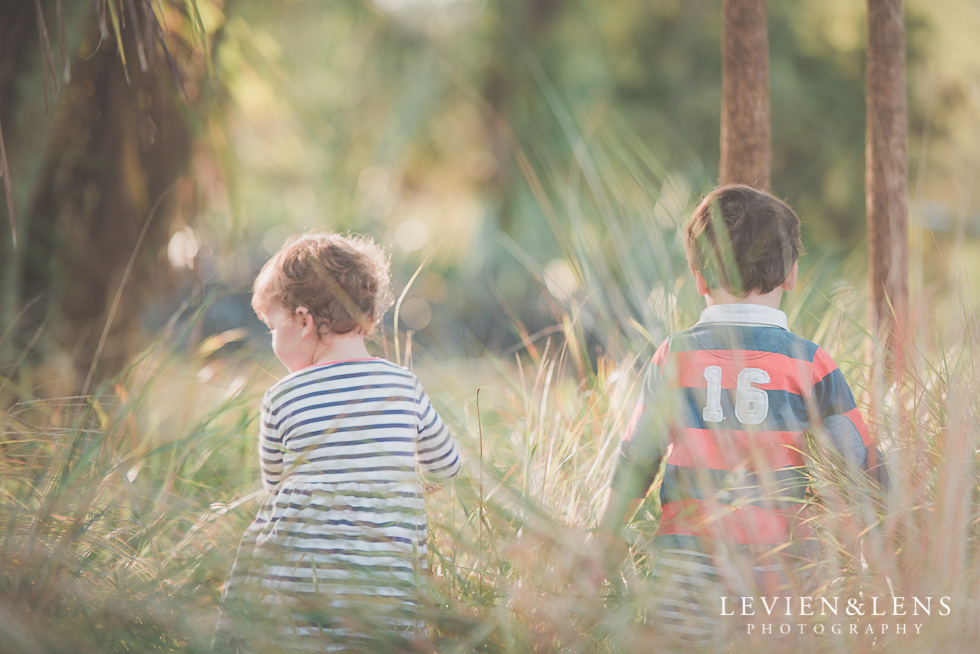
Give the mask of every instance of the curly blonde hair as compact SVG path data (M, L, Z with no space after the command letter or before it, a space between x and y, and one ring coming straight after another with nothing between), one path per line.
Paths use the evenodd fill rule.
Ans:
M254 283L252 305L258 314L268 302L278 303L291 314L303 306L310 312L320 336L349 333L356 330L370 336L387 309L391 306L393 298L390 288L390 264L384 250L368 237L312 232L288 240L278 252L263 266Z

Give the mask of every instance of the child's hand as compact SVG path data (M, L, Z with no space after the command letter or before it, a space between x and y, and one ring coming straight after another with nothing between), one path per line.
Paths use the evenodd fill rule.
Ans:
M577 588L585 594L597 594L603 584L616 576L619 566L626 556L628 548L624 541L610 531L601 529L591 538L588 546L589 554L581 559L577 566L574 582Z
M586 595L593 596L598 594L599 590L609 577L606 565L601 561L593 557L582 558L576 567L572 581L573 585L581 594Z

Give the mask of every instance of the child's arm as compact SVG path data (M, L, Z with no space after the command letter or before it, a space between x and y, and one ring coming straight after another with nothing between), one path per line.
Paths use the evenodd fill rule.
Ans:
M431 403L430 399L418 381L416 381L416 407L418 423L418 437L416 441L416 459L421 473L427 480L438 481L447 481L455 477L461 467L461 458L458 444Z
M669 406L663 406L669 399L663 388L663 380L661 368L666 352L666 347L662 346L658 351L646 377L642 396L635 409L620 446L619 456L616 462L606 503L599 520L599 545L602 550L601 555L610 566L618 566L623 556L622 531L638 508L649 491L659 471L669 443Z
M646 431L651 425L654 412L639 405L637 411L641 414L634 427L621 442L619 458L616 463L606 502L599 519L597 532L593 541L594 551L593 558L586 562L583 576L589 592L594 592L601 583L618 569L627 553L627 548L622 536L623 529L635 513L647 494L660 468L666 449L662 432L650 433ZM652 439L653 448L636 447L645 437Z
M884 490L887 490L888 478L878 449L858 408L845 378L833 359L819 347L813 360L813 386L812 393L821 428L825 431L835 448L845 460L859 467Z
M629 432L620 445L620 453L614 469L606 504L599 521L600 530L612 533L618 537L649 491L660 469L666 450L666 439L661 431L661 422L651 409L644 410L641 404L637 410L641 413L635 427Z
M270 406L268 391L263 397L260 413L259 432L259 442L260 472L264 488L271 493L276 485L281 481L283 472L283 455L282 444Z

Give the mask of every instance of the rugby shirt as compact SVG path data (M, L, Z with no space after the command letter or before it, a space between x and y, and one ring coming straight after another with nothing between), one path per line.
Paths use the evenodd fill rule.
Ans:
M226 595L246 597L254 604L285 612L291 619L276 621L284 639L301 649L328 650L368 637L379 628L394 629L410 637L420 625L413 617L419 573L426 568L427 528L421 480L447 481L460 469L460 449L413 372L382 359L370 358L312 366L286 376L266 391L261 406L259 445L261 478L269 496L243 538Z
M644 498L666 458L660 494L662 513L656 536L688 536L748 544L776 544L810 535L799 516L807 480L805 469L806 433L820 425L845 459L865 468L874 462L875 448L846 381L833 359L821 347L788 331L785 313L777 309L751 304L727 304L706 307L697 324L668 338L654 354L641 398L623 440L612 483L614 490L631 497Z

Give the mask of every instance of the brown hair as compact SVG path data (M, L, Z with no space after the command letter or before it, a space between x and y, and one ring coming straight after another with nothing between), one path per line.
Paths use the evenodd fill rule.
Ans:
M262 268L254 283L252 305L258 311L264 303L270 300L279 304L292 314L300 306L308 309L321 336L331 333L345 334L358 329L369 335L392 302L389 261L383 250L369 238L331 233L308 233L290 239Z
M688 261L692 270L700 273L711 288L722 288L742 298L753 290L766 294L783 283L803 251L800 235L800 219L789 205L766 192L744 185L729 185L716 188L706 196L694 211L686 230L685 241Z

